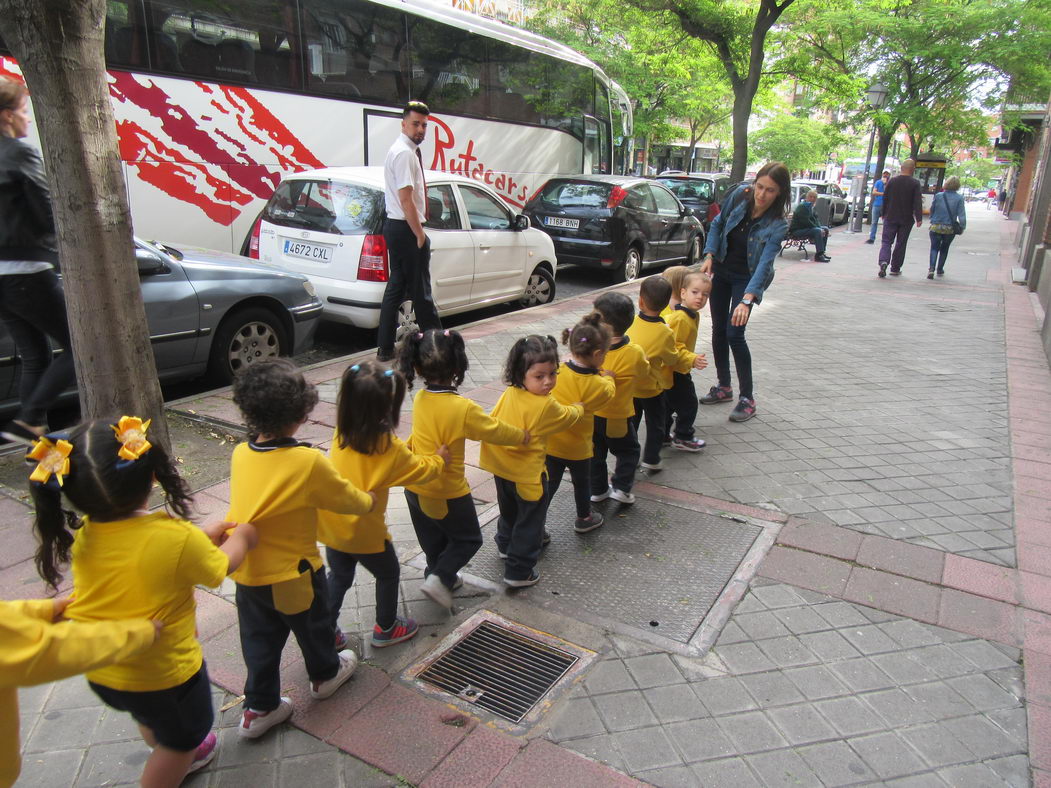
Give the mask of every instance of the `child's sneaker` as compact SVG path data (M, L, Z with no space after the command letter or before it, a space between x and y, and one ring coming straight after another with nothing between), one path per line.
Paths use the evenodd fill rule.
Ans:
M421 593L436 604L446 609L450 609L453 604L453 598L451 592L440 579L438 575L432 573L427 576L421 586Z
M397 617L393 625L387 630L381 629L377 623L374 628L371 638L373 648L381 648L397 644L413 638L418 633L418 626L415 620ZM432 575L439 585L441 584L437 577Z
M706 443L703 439L692 438L688 439L673 438L671 444L672 448L682 451L689 452L699 452L705 447Z
M549 545L551 541L551 534L545 529L543 533L542 542L542 547L545 547Z
M334 643L336 652L340 652L344 650L348 647L348 639L341 629L337 627L335 633L335 638Z
M195 756L187 772L187 774L201 770L211 762L217 753L217 739L214 731L209 733L196 750Z
M268 712L260 712L250 709L244 709L238 731L240 737L252 739L261 737L269 730L287 720L292 716L292 707L290 697L281 697L278 707Z
M623 491L616 488L611 488L610 497L619 503L627 505L634 504L636 500L635 495L627 491Z
M603 515L593 510L587 518L576 518L574 527L575 533L587 533L596 529L602 526L604 522Z
M612 487L608 487L606 490L592 495L590 497L591 502L595 503L603 501L607 499L611 496Z
M647 470L654 471L658 471L663 470L664 466L661 460L658 460L658 462L654 463L641 462L640 464L642 468Z
M729 419L735 422L741 422L749 420L756 415L756 409L754 400L745 397L741 397L738 403L730 414Z
M526 587L535 585L540 579L539 571L534 567L531 571L530 576L525 579L512 579L505 577L502 581L508 586L517 588L520 587Z
M717 386L710 387L709 392L705 395L701 396L698 400L700 404L713 404L732 401L733 397L733 392L731 387L727 386Z
M352 649L346 649L338 654L340 664L336 675L330 679L318 682L310 681L310 691L311 697L317 700L322 700L330 697L347 681L351 678L358 664L358 658Z

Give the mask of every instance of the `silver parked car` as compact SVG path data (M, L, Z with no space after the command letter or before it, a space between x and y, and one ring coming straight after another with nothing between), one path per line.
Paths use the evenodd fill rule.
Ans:
M136 257L144 303L158 374L163 383L208 375L216 385L227 385L239 370L260 359L299 353L311 344L323 307L308 279L300 275L281 271L232 254L187 247L177 249L136 239ZM20 367L13 340L0 322L0 413L16 410Z
M813 190L818 192L818 201L815 209L820 220L830 226L843 224L848 220L850 206L845 192L835 183L817 180L796 179L792 181L792 195L791 208L796 207L808 191Z

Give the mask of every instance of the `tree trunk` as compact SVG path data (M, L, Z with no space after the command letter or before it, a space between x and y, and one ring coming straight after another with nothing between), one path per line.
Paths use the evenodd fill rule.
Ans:
M735 183L743 180L747 171L748 153L748 121L751 113L754 95L754 91L749 93L743 84L734 86L734 97L732 117L733 156L730 177L731 182Z
M126 413L154 419L150 440L164 446L169 445L162 400L148 331L133 248L130 212L119 156L104 59L105 0L0 0L4 39L17 59L31 94L52 192L64 286L83 418L114 418Z
M644 136L643 151L642 170L640 174L644 177L648 175L650 152L650 142L651 138L649 134Z
M888 151L893 137L893 131L885 132L881 129L877 129L877 154L875 170L873 176L873 180L881 177L884 170Z

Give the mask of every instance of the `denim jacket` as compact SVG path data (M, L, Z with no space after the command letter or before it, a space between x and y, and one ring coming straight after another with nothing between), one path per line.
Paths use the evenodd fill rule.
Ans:
M774 260L786 235L788 226L783 216L769 212L750 227L747 245L747 261L751 277L745 292L754 294L756 303L760 302L765 291L774 278ZM744 219L748 205L747 196L750 186L741 186L724 200L722 210L711 223L704 251L705 255L712 254L716 261L724 260L727 249L727 234Z
M951 226L954 219L958 220L962 229L966 228L966 215L964 198L957 193L950 191L942 191L936 195L932 201L930 216L930 223Z

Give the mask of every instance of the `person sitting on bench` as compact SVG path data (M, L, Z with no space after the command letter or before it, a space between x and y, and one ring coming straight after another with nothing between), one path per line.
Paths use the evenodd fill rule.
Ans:
M820 225L814 211L814 206L819 194L813 190L809 190L794 211L788 233L789 237L795 239L804 239L812 241L815 246L815 262L829 262L831 258L825 254L828 232L828 227Z

